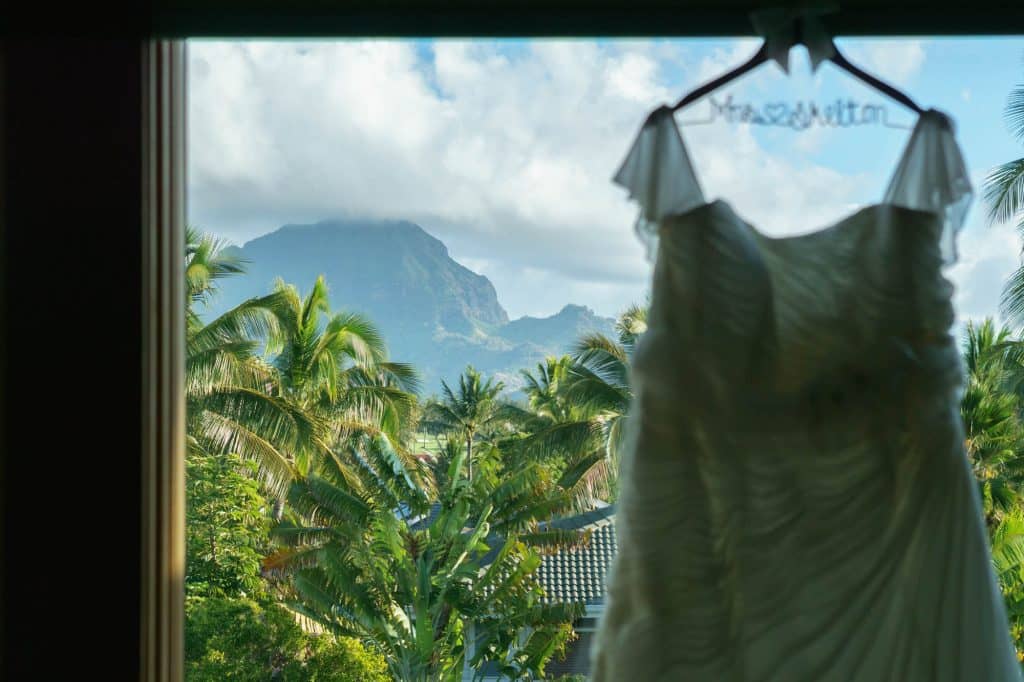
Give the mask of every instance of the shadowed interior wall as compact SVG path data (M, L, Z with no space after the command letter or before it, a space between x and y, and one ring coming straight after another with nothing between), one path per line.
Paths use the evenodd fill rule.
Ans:
M3 597L5 648L0 678L9 680L138 679L139 661L141 306L141 49L138 40L18 40L2 43L4 101L2 214L6 363L3 391L6 426L3 447Z

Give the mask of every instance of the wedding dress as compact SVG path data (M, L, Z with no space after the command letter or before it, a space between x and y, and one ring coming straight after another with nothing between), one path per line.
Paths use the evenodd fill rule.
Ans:
M823 230L792 237L768 238L722 201L705 202L671 112L663 107L650 116L616 178L642 206L638 229L656 254L648 326L635 348L632 379L635 395L623 461L617 525L619 552L609 576L606 608L592 651L592 682L703 681L728 682L1002 682L1021 679L991 561L977 489L966 454L958 406L963 376L957 344L952 335L952 288L941 269L956 259L955 240L972 193L950 119L933 109L920 116L882 203L858 210Z

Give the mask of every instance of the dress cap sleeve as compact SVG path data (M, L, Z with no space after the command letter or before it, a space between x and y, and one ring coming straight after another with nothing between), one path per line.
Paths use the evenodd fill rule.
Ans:
M967 212L973 197L973 191L963 157L955 136L954 124L948 116L936 110L929 110L921 114L885 195L885 203L913 209L934 212L942 218L943 226L940 244L944 263L951 264L957 261L956 238L964 224Z
M629 198L640 204L640 213L635 226L638 235L647 248L647 257L653 260L657 242L657 226L659 221L669 215L686 211L704 203L704 197L670 107L662 106L652 112L643 125L624 161L612 180L629 191Z

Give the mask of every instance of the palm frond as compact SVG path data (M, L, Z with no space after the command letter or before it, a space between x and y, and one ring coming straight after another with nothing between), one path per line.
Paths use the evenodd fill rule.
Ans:
M1009 221L1020 214L1024 207L1024 157L1001 164L991 171L985 179L984 184L984 195L988 210L989 220L993 223L1001 223Z
M581 451L590 451L599 445L603 445L603 428L598 420L581 420L547 425L542 426L515 443L514 448L519 452L525 451L532 457L540 459L562 456L572 456Z
M1000 302L1000 311L1009 323L1019 329L1024 327L1024 264L1013 271L1002 287Z
M590 531L584 531L555 528L551 529L519 534L520 539L529 546L543 549L548 552L563 550L572 550L587 546L590 541Z
M187 351L191 353L216 348L227 342L242 340L256 341L264 339L277 332L277 319L274 312L281 304L282 296L278 291L267 296L251 298L229 310L208 323L187 338Z
M1024 86L1017 86L1011 93L1004 113L1010 132L1022 143L1024 143Z
M376 366L383 374L394 386L407 393L419 396L422 389L421 377L417 369L412 364L393 362L379 362Z
M627 412L631 396L628 384L618 384L617 380L609 381L608 375L582 364L575 364L570 371L572 378L564 389L566 398L585 410L594 413L604 413L621 414Z
M216 412L204 411L196 422L197 427L193 432L196 441L202 444L205 451L216 454L231 452L256 463L260 480L273 495L283 495L291 481L293 473L292 465L286 455L269 441L239 422Z
M598 451L581 457L567 468L558 480L559 487L566 490L571 490L595 468L600 466L605 463L607 457L606 453L602 451Z

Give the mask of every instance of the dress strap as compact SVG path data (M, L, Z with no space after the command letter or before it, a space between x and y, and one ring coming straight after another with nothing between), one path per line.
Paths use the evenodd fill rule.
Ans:
M957 261L956 238L963 226L973 195L973 191L963 157L955 136L954 124L948 116L931 108L922 114L909 140L884 197L884 203L918 210L934 212L942 218L943 226L940 245L944 264L948 265Z
M638 235L647 248L648 259L653 260L656 251L658 222L666 216L687 211L706 202L670 107L663 105L651 113L640 130L626 158L612 180L629 191L629 198L638 202L641 210L635 226Z

